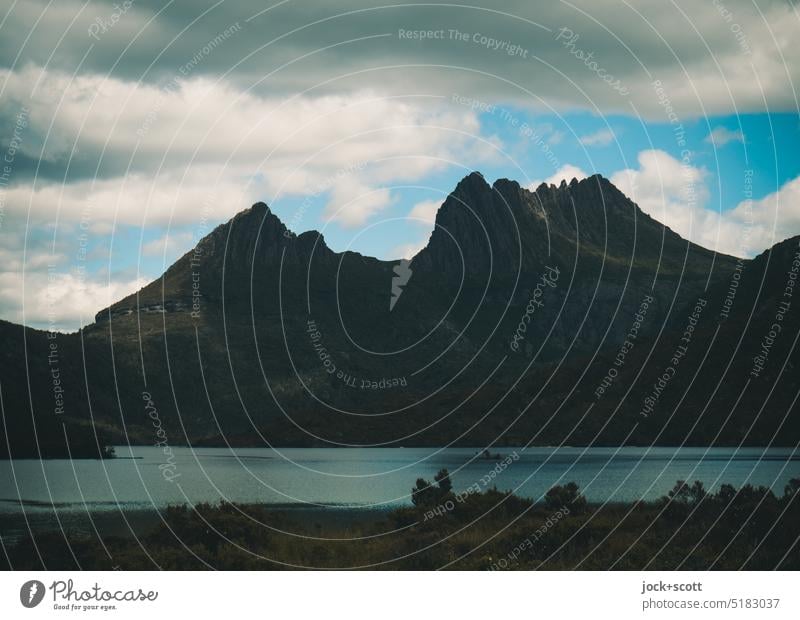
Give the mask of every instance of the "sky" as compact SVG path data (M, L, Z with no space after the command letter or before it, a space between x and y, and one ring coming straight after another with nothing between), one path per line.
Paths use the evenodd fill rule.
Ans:
M71 0L0 1L0 319L45 329L70 331L92 322L96 312L155 278L213 228L255 202L264 200L292 231L320 230L333 251L352 250L389 260L410 257L427 243L439 205L462 177L477 169L490 181L510 177L529 187L601 173L650 214L693 242L731 255L751 257L800 231L800 111L798 100L800 11L793 0L617 1L405 4L356 1L286 0L265 4L235 0L75 2Z

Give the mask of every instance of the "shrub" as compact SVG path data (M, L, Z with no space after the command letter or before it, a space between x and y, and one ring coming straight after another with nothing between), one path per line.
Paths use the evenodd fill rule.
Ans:
M412 489L412 502L415 506L422 507L431 507L439 504L450 494L452 487L452 483L447 469L441 469L434 478L436 486L422 478L417 479L416 484Z
M587 507L587 502L584 496L580 494L578 485L573 481L563 486L559 485L552 487L545 496L545 505L550 509L554 511L567 507L570 513L579 514L584 513Z

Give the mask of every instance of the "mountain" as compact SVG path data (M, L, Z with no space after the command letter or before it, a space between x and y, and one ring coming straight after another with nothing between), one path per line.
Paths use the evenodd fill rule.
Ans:
M687 241L645 213L601 175L528 190L506 178L489 185L477 171L464 178L440 207L429 243L408 263L333 252L318 231L295 235L261 202L216 228L151 284L97 314L95 323L74 334L55 335L4 323L0 327L7 345L0 362L5 432L13 456L34 456L60 456L73 446L79 455L96 456L111 442L168 445L504 445L680 445L797 445L800 433L795 397L799 391L796 344L800 326L791 296L800 260L799 236L785 241L751 261L718 254ZM60 368L61 407L54 391L53 366ZM59 361L50 362L54 343Z

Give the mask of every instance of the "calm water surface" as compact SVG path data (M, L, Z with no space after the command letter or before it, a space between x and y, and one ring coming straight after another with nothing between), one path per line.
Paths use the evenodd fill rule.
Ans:
M667 493L678 479L702 480L708 489L717 489L722 483L765 485L780 493L789 478L800 477L800 456L791 449L665 448L559 448L499 449L504 461L477 460L471 448L277 449L175 448L174 473L179 475L170 483L158 467L166 462L160 447L117 447L117 455L124 458L109 460L0 461L0 514L45 511L71 511L163 508L169 504L228 501L267 504L387 508L410 503L410 489L418 477L431 479L440 468L448 468L457 491L475 484L507 490L538 500L552 485L576 481L590 502L625 502L638 499L654 499Z

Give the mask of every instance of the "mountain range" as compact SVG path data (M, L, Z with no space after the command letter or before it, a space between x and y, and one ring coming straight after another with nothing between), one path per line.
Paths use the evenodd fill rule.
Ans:
M294 234L261 202L216 228L151 284L98 313L94 323L73 334L55 334L0 322L4 346L0 364L3 428L0 457L103 456L106 444L225 446L603 445L797 445L800 440L798 352L800 301L792 298L800 263L800 237L789 238L751 260L722 255L689 242L645 213L602 175L529 190L504 178L491 185L477 171L463 178L439 208L428 244L409 261L383 261L353 252L334 253L318 231Z

